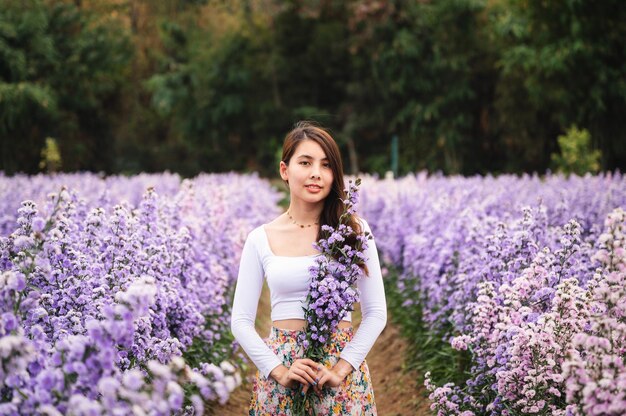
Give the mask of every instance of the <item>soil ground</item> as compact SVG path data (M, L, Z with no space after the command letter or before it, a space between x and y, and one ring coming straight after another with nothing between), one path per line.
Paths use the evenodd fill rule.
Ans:
M413 416L430 415L424 387L418 383L420 377L415 372L406 370L404 364L404 356L406 348L406 341L400 336L398 328L388 319L387 326L379 337L366 359L369 367L373 382L378 414L382 416ZM251 394L251 382L247 381L235 390L226 404L216 408L214 414L218 416L242 416L248 414L248 407ZM256 326L258 332L264 336L268 335L271 324L270 317L269 294L267 287L264 287L258 309ZM357 327L360 321L360 314L357 309L353 314L353 324ZM251 369L247 376L249 380L253 378L257 370L251 363Z

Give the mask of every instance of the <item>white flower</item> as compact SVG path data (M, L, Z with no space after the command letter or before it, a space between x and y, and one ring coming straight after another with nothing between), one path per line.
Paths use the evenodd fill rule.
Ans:
M220 363L220 368L226 373L235 373L236 371L235 367L229 362L227 361L222 361L224 362Z
M224 384L229 392L232 392L237 386L237 384L235 378L229 375L224 378Z

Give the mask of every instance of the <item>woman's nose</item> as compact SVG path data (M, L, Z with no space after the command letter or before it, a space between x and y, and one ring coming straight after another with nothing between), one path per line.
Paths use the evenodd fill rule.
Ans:
M312 167L311 176L314 177L320 177L320 168L317 164L313 164Z

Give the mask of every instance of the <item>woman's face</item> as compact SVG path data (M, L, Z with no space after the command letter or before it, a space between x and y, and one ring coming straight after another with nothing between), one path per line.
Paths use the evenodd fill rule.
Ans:
M322 201L328 196L332 188L333 182L333 172L325 153L320 145L312 140L304 140L298 144L294 153L290 160L288 165L281 161L280 166L280 172L282 179L288 181L291 198L299 198L306 202L315 203Z

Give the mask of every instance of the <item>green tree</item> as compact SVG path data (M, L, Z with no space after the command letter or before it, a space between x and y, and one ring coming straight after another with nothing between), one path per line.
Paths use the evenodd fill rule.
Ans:
M46 171L50 173L58 171L62 165L62 159L56 140L53 138L49 137L45 139L45 145L41 152L41 159L39 164L39 168Z
M46 30L48 19L46 11L40 4L32 2L7 1L0 10L0 136L1 148L0 169L10 172L20 169L32 172L36 170L39 159L39 153L44 141L45 134L41 131L49 128L58 116L57 95L50 86L38 80L39 74L45 72L56 60L52 37Z
M486 93L477 85L481 79L488 78L490 54L480 29L485 2L473 0L443 0L435 2L410 2L394 1L377 3L360 2L370 7L355 15L353 44L357 73L350 90L355 109L349 122L352 133L376 143L377 153L388 154L388 141L394 133L400 137L401 158L400 167L403 172L419 169L442 170L449 173L470 173L480 168L471 162L486 134L478 124L480 110L488 105L488 88ZM370 158L370 167L381 163Z
M600 167L601 151L591 148L591 137L589 132L585 129L580 130L576 126L572 126L565 135L560 135L557 139L561 153L553 153L551 157L554 167L559 171L568 174L574 173L583 176L586 172L597 173Z
M272 120L272 114L263 114L268 108L267 104L270 99L259 92L266 84L262 71L255 61L262 52L258 30L255 35L243 30L224 34L218 43L213 43L212 34L204 31L192 32L183 30L179 23L164 23L162 35L165 47L160 59L162 71L152 76L145 85L152 93L152 105L160 115L170 120L171 135L177 138L175 142L181 152L190 156L185 162L185 166L175 166L176 170L188 175L207 170L218 171L245 169L250 157L262 152L265 137L259 137L258 125L265 120Z
M111 126L118 110L119 92L131 51L123 30L113 20L94 17L69 3L7 0L0 10L0 131L2 146L1 169L9 173L19 170L34 172L38 169L39 156L46 136L58 137L60 152L65 155L63 167L70 170L83 169L111 170L113 155Z
M273 0L258 2L247 0L4 0L0 13L0 170L36 172L45 137L56 137L65 168L128 172L173 170L189 176L202 171L257 170L264 175L275 175L276 155L284 134L297 119L314 119L331 128L344 154L347 172L389 170L391 137L399 137L400 174L422 169L465 174L496 172L544 171L551 163L550 155L558 151L557 136L571 125L586 126L592 138L592 147L601 150L603 170L626 166L626 121L621 115L626 106L626 43L626 7L621 0L544 2L520 0L447 0L408 2L399 0Z
M493 41L499 51L498 68L501 74L497 86L496 110L500 137L510 143L506 157L514 170L543 170L549 164L549 155L557 150L556 136L572 124L587 126L603 156L603 167L610 169L626 165L626 121L621 115L626 107L626 45L623 41L626 36L626 8L624 2L617 0L597 2L589 0L571 0L556 2L501 0L494 3L491 12L495 37Z
M161 26L162 51L158 58L159 70L145 83L152 95L152 107L163 117L169 120L170 133L181 152L188 155L184 165L175 169L190 175L202 170L257 170L266 175L276 174L275 152L280 146L283 135L295 121L304 118L312 118L332 127L339 125L337 115L346 95L345 91L350 72L350 58L347 48L345 19L346 11L342 1L326 2L312 12L296 2L286 2L285 7L265 18L253 19L246 8L235 9L226 20L235 16L235 22L226 28L211 26L204 28L189 29L188 17L180 16L176 22L164 21Z

